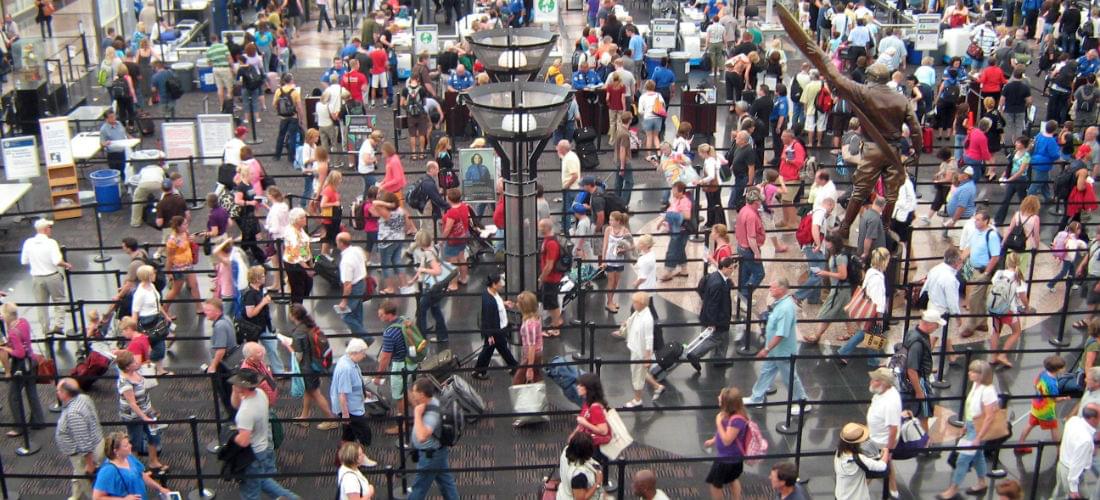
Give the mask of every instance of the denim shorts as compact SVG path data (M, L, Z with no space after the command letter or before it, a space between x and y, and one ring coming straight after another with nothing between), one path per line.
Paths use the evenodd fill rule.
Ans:
M378 245L380 256L380 264L382 266L382 277L388 277L395 276L399 273L401 264L400 259L404 245L403 243L387 243Z
M642 131L647 132L659 133L661 126L662 122L662 118L658 117L653 117L651 118L647 118L642 121L641 126Z
M446 259L450 259L458 257L463 254L466 248L465 244L454 245L446 243L443 249L443 257Z

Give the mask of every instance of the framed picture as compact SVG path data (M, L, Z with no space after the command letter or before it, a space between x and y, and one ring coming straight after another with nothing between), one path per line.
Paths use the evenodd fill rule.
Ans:
M471 148L469 149L460 149L458 153L458 162L464 201L469 202L496 202L495 185L497 176L496 167L496 152L491 148Z

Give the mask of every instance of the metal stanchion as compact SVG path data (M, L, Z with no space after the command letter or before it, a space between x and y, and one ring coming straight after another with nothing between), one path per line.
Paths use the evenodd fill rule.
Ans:
M617 470L617 484L620 490L625 487L626 483L625 478L625 471L626 467L625 463L621 460L616 460ZM619 497L622 498L622 496Z
M1032 285L1034 278L1035 263L1037 256L1037 249L1034 248L1030 250L1030 257L1028 274L1027 283L1027 293L1030 298L1032 291Z
M66 284L67 298L69 311L74 331L81 327L77 323L77 318L75 312L74 294L71 277L71 274L65 270L61 270L64 276ZM61 245L62 260L68 263L70 262L67 253L67 247ZM44 329L48 327L47 325L43 325Z
M1068 347L1071 343L1064 339L1066 329L1067 331L1068 304L1071 294L1073 276L1070 276L1065 283L1063 298L1063 305L1059 319L1059 327L1056 336L1048 341L1050 344L1057 347Z
M255 104L255 98L251 99L248 99L249 103L249 117L251 133L251 140L247 144L251 145L260 144L264 141L257 137L256 129ZM294 151L291 151L291 155L293 155ZM260 98L263 98L262 93ZM246 88L245 92L248 92Z
M700 186L693 186L693 200L691 212L692 221L698 221L699 219L701 192ZM704 241L704 236L698 233L698 231L689 236L689 241L696 242Z
M951 386L950 382L945 380L947 350L947 341L949 333L950 319L950 315L945 312L942 316L946 323L943 327L940 349L938 355L938 374L935 380L930 382L931 386L938 389L945 389Z
M56 351L54 346L53 339L47 337L44 342L49 360L53 362L55 367L58 366L56 355ZM62 408L60 400L56 397L56 390L54 396L55 400L54 404L49 407L49 411L53 413L60 413ZM53 378L53 383L55 387L59 379L59 373L55 370Z
M1029 494L1027 498L1040 498L1037 493L1040 473L1042 469L1042 458L1044 449L1044 445L1038 445L1036 448L1035 458L1031 481L1031 485Z
M776 425L776 431L782 434L791 435L800 433L801 425L796 428L791 426L792 409L794 404L793 397L793 388L797 355L791 355L788 359L789 366L788 370L787 389L787 397L785 421ZM800 421L805 408L803 405L804 400L800 400L798 404L800 405L800 412L798 416Z
M20 493L13 491L9 491L6 476L3 465L2 458L0 456L0 494L3 500L20 500Z
M21 456L29 456L38 452L42 448L30 440L30 426L26 419L26 413L23 398L24 394L15 394L19 401L15 409L19 419L22 433L23 444L16 451L16 455ZM21 370L14 372L13 376L23 378L23 385L30 384L32 393L34 389L35 380L33 375L25 373ZM21 393L24 390L20 389Z
M387 495L386 498L390 499L394 498L394 468L390 465L386 465L384 469Z
M796 470L800 470L800 464L802 445L802 431L804 427L804 422L805 408L807 405L807 401L803 398L798 401L800 412L797 420L798 424L796 435L795 454L795 462ZM804 477L800 475L797 480L800 484L807 484L809 480L809 477Z
M408 403L409 373L406 366L403 363L400 374L402 379L403 395L403 400L405 403L406 412L398 418L399 458L399 465L402 470L407 469L406 454L406 449L411 447L411 443L406 443L407 430L406 413L407 415ZM401 493L390 497L392 498L405 498L408 489L407 474L401 474Z
M753 356L757 353L758 349L754 349L752 345L752 311L753 291L751 285L747 298L747 306L745 316L745 325L742 339L742 343L737 349L737 354L744 356ZM744 272L743 268L737 272Z
M194 169L194 156L188 156L188 174L192 197L191 203L189 205L192 210L196 210L203 207L204 197L201 202L199 195L198 197Z
M93 208L95 216L95 223L98 246L98 255L92 259L98 263L104 263L109 261L113 258L104 254L104 248L101 225L101 214L98 210L98 202L94 204Z
M960 395L958 413L948 421L950 425L961 428L965 426L965 418L964 418L967 393L966 389L968 380L969 367L972 357L972 352L971 348L967 347L964 353L965 363L964 370L962 370L962 381L960 387Z
M282 305L289 304L289 296L285 289L286 272L282 256L284 251L283 247L284 243L282 239L276 239L274 243L276 251L276 256L278 280L279 296L273 300L278 304Z
M592 372L597 374L597 376L601 375L602 371L602 357L596 357L591 361L590 365L590 369Z
M592 354L589 356L590 370L598 372L600 363L601 363L600 358L595 358L595 332L596 326L594 322L589 321L587 324L589 348L588 352ZM582 335L584 330L582 329Z
M220 403L221 393L218 386L217 374L210 378L212 386L214 398L214 416L216 428L216 435L213 441L207 444L206 449L209 453L216 454L219 452L222 446L221 440L222 432L221 401ZM205 371L207 365L203 364L201 368Z
M214 492L204 487L202 467L197 426L197 418L194 414L188 417L192 443L195 472L197 481L197 488L188 494L188 500L207 500L212 499L216 496Z

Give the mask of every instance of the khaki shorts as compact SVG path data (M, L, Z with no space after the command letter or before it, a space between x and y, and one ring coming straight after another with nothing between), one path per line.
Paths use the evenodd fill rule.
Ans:
M786 187L786 192L781 195L782 202L786 204L794 203L798 194L801 181L797 179L793 181L785 181Z
M229 91L233 88L234 80L231 69L227 67L215 67L213 70L213 74L216 87L220 89L225 89L225 91Z
M403 360L401 361L392 361L388 371L399 373L390 374L389 377L391 396L392 400L399 400L404 398L404 388L405 390L404 380L400 372L403 367L410 371L415 369L415 364L407 363ZM413 374L409 373L409 378L412 378Z
M633 390L640 391L644 388L645 384L647 370L644 364L630 364L631 382ZM632 356L632 361L639 361L634 359Z

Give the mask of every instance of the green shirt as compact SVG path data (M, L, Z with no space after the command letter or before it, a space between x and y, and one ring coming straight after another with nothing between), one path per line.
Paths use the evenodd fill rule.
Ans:
M228 67L229 63L228 59L229 55L229 48L223 43L216 43L209 46L206 52L206 56L210 63L214 67Z

